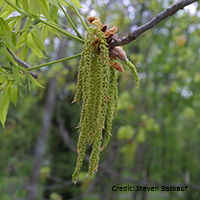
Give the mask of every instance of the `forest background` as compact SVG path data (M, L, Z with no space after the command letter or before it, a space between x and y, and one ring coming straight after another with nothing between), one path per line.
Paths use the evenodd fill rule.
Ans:
M133 42L123 47L129 59L136 65L141 80L140 89L137 88L130 70L126 67L124 73L118 73L119 95L119 107L118 114L113 123L112 138L106 150L102 152L100 158L99 171L90 179L86 177L88 164L87 155L77 184L73 185L71 178L77 158L76 145L78 137L77 128L80 116L81 105L71 104L74 96L77 76L77 69L80 57L41 68L36 71L38 75L37 81L46 89L31 84L31 89L28 93L26 88L22 89L23 98L17 100L17 108L12 102L10 105L5 126L0 128L0 198L4 200L16 199L37 200L75 200L82 199L86 200L139 199L144 200L177 199L200 199L200 173L199 169L200 163L200 124L199 120L200 112L200 96L199 92L200 80L199 56L200 30L198 3L194 3L159 23L156 27L142 35ZM164 1L156 0L146 1L142 0L132 1L127 0L121 1L116 0L96 1L80 1L82 6L79 10L85 22L88 15L97 16L110 27L117 25L119 38L147 22L170 5L178 1L168 0ZM44 52L45 59L36 52L29 50L24 58L27 63L32 66L74 55L82 51L82 44L67 37L61 33L50 31L45 42L45 47L48 53ZM120 186L186 186L190 188L185 192L112 192L113 185ZM75 11L67 6L67 11L81 35L85 37L86 32ZM72 31L70 24L63 13L59 11L56 20L62 23L65 30ZM4 65L6 61L0 55L0 66ZM21 50L15 54L20 57Z

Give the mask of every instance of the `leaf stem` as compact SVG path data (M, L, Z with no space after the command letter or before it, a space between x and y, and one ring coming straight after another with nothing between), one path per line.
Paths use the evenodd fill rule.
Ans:
M80 54L72 55L74 56L64 58L57 60L42 64L36 66L31 68L27 69L28 71L38 69L45 66L50 65L51 65L61 62L72 59L78 57L82 55L82 53L78 53Z
M80 38L84 39L81 34L80 34L72 21L64 9L58 1L58 3L60 8L63 12L66 17L73 28L74 30Z
M75 6L73 8L79 18L86 30L88 29L88 27L82 18L79 12Z

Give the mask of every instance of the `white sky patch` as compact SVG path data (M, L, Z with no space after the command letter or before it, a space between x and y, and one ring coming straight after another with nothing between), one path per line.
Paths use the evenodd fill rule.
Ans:
M126 7L127 6L130 4L130 1L128 0L124 0L123 3Z
M46 38L45 41L44 45L45 43L45 45L49 45L50 41L49 38Z
M184 8L185 11L190 13L191 16L194 16L197 12L198 3L196 2L194 3L189 5L185 7Z
M92 2L87 0L86 3L81 3L82 6L81 11L83 13L87 13L89 11L89 7L91 6L89 6L91 3Z
M7 18L20 16L21 14L19 12L15 11L11 13L12 14L7 17Z
M59 46L60 39L57 37L56 37L52 40L54 40L54 47L56 48L60 47Z
M92 10L89 12L89 16L96 16L97 14L98 13L94 10Z
M186 99L190 98L193 94L191 90L190 91L188 87L184 87L181 91L181 95Z

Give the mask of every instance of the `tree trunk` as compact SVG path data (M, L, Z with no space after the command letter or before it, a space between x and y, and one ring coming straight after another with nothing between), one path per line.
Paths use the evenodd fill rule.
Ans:
M54 76L50 81L49 88L48 86L48 91L46 99L45 108L43 117L42 122L41 131L38 136L38 139L36 143L35 148L33 160L33 166L30 179L30 183L27 187L28 192L27 193L26 200L35 200L37 199L37 195L38 185L40 174L40 170L42 165L43 159L45 152L45 147L49 130L52 114L53 108L54 110L55 100L56 94L57 80Z

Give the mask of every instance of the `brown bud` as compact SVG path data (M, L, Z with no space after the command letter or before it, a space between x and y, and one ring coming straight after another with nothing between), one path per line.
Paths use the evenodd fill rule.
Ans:
M87 19L90 24L92 24L92 23L96 18L91 16L87 16Z
M106 41L109 45L110 44L113 38L113 35L112 34L107 37L106 36Z
M107 33L112 33L114 35L117 31L117 26L115 24L115 26L108 30Z
M111 37L112 38L114 34L110 32L106 32L105 34L104 32L104 36L107 38Z
M105 33L107 30L107 25L105 24L106 25L102 25L100 29L101 29L101 31Z
M117 28L115 25L114 27L110 29L106 32L105 31L104 35L106 38L108 44L110 44L112 41L113 37L115 34L117 30Z
M118 54L114 49L109 50L110 52L109 53L109 57L115 59L116 61Z
M102 26L102 24L99 18L98 17L94 17L88 16L87 19L90 24L94 24L95 26L100 27Z
M112 49L114 50L112 51L117 52L117 56L120 60L125 61L127 61L127 57L125 51L121 48L118 46L117 46Z
M121 64L117 62L109 60L110 65L117 70L121 72L125 72Z

